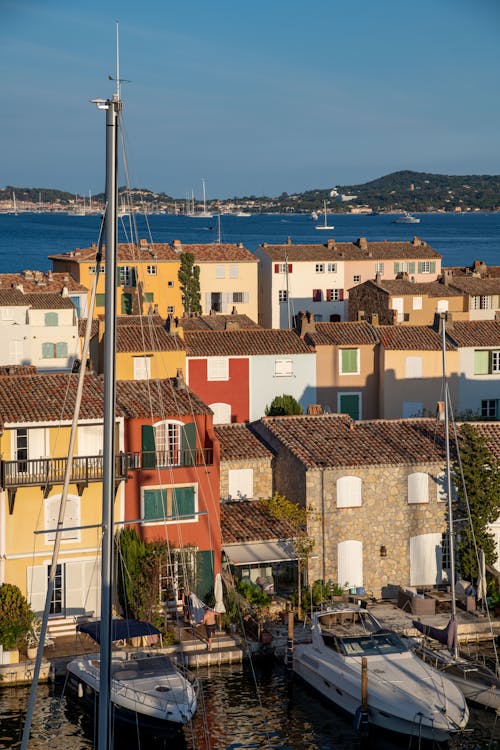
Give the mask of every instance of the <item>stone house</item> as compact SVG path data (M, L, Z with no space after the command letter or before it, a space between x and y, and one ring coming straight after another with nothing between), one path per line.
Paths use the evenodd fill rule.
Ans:
M380 597L386 587L394 585L433 586L447 579L447 541L446 500L444 492L445 452L442 424L430 419L354 421L346 415L322 415L318 416L265 417L250 426L275 452L274 489L300 505L312 509L308 532L317 542L309 562L309 582L319 579L335 581L342 585L363 586L376 597ZM487 434L490 446L500 445L500 424L480 424L476 426Z
M251 432L246 424L234 423L214 426L214 431L220 445L220 502L272 497L273 491L272 461L273 457L272 452Z

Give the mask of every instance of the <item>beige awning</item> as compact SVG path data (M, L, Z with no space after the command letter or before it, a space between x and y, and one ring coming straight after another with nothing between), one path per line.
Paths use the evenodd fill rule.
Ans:
M287 540L272 542L251 542L243 544L224 545L223 550L230 563L234 565L246 565L254 563L272 563L285 561L296 560L292 542Z

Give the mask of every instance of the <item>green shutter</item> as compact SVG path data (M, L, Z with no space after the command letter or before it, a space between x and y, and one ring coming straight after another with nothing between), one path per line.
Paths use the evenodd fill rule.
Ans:
M341 373L356 373L357 371L358 360L357 355L357 349L341 349Z
M130 315L132 311L132 298L131 294L127 294L123 293L121 299L121 313L125 315Z
M104 307L105 303L105 294L103 293L97 293L95 299L95 303L96 307Z
M53 358L54 354L54 343L45 342L43 343L42 344L42 358Z
M56 358L60 358L67 357L68 355L68 350L67 343L65 342L59 342L57 343L56 344Z
M121 268L123 267L117 266L116 269L116 286L121 286Z
M431 273L435 273L436 267L436 263L435 261L431 261L430 264L430 271Z
M410 274L414 274L415 272L415 262L413 261L408 264L408 271Z
M395 262L394 265L394 273L397 274L400 272L400 264L399 262Z
M214 585L214 570L213 553L211 550L197 551L197 565L196 588L196 594L202 601L206 601L211 593L213 593Z
M142 425L142 468L145 469L156 468L156 449L154 435L154 428L150 425Z
M136 267L132 267L130 270L130 286L135 287L137 284L137 271Z
M58 326L58 314L54 312L47 312L49 313L45 313L45 326Z
M418 273L422 273L424 267L423 262L418 262Z
M154 302L154 293L152 292L145 292L144 295L144 301L150 303Z
M196 424L193 422L184 425L182 429L182 446L183 465L188 466L194 466L196 463Z
M180 518L181 521L189 520L195 518L195 504L194 487L177 487L172 489L172 518L176 519Z
M167 494L165 489L159 489L155 490L144 490L143 517L144 520L164 520L167 515Z
M340 413L347 414L355 420L359 420L360 416L359 409L359 398L357 395L349 394L341 394L339 399Z
M485 350L475 350L474 355L474 374L488 374L489 370L489 351Z

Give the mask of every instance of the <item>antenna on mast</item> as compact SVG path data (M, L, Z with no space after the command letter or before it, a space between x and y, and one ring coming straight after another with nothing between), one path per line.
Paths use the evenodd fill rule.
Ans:
M117 20L116 25L116 78L111 75L108 75L108 80L116 81L116 96L117 100L121 100L121 84L131 82L129 79L120 79L120 61L119 38L119 24Z

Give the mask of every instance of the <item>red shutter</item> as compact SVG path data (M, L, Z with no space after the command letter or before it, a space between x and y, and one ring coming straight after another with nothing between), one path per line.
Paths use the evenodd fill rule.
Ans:
M274 267L274 271L275 273L279 273L279 264L276 263Z
M291 273L292 271L292 264L288 264L288 273Z
M344 299L344 291L345 290L341 289L339 291L339 301L343 301Z

